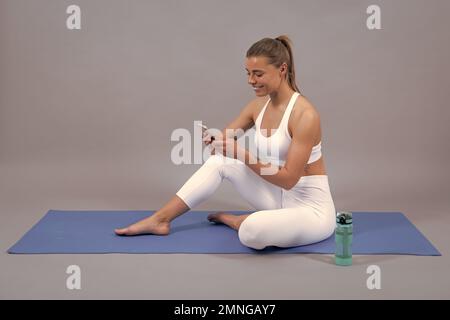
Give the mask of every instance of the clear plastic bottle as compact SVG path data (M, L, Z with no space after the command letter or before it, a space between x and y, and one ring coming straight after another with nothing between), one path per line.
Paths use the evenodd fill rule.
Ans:
M352 218L352 213L347 211L342 211L337 213L336 218L335 240L336 246L335 257L335 261L336 265L347 266L352 264L352 237L353 233Z

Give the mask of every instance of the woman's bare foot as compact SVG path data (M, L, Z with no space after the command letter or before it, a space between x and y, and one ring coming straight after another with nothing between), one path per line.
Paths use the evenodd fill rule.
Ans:
M224 212L217 212L215 213L209 214L207 218L210 222L219 223L225 224L235 230L239 230L240 224L250 215L237 215L231 214Z
M166 235L170 233L170 223L165 221L160 221L153 215L140 221L125 228L119 229L115 229L115 234L123 236L130 236L142 234Z

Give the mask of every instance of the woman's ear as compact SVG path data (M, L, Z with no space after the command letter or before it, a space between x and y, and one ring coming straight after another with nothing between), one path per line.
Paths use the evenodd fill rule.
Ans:
M285 73L285 77L287 74L287 65L288 64L284 63L280 66L280 74L281 76L284 71Z

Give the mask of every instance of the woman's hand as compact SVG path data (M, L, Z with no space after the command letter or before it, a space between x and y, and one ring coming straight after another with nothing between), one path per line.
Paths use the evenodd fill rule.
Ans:
M216 138L209 133L209 129L207 130L203 130L202 135L202 141L206 144L204 145L208 145L212 143L215 139Z
M213 149L227 157L237 159L243 161L244 163L247 155L247 150L243 148L239 145L235 139L229 138L219 138L221 139L216 139L212 141L211 145Z

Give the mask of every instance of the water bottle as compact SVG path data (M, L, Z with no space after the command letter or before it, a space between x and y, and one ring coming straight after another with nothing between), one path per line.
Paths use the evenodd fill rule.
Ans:
M342 211L337 213L336 218L335 241L336 243L335 260L336 265L347 266L352 264L352 236L353 232L352 219L352 212Z

